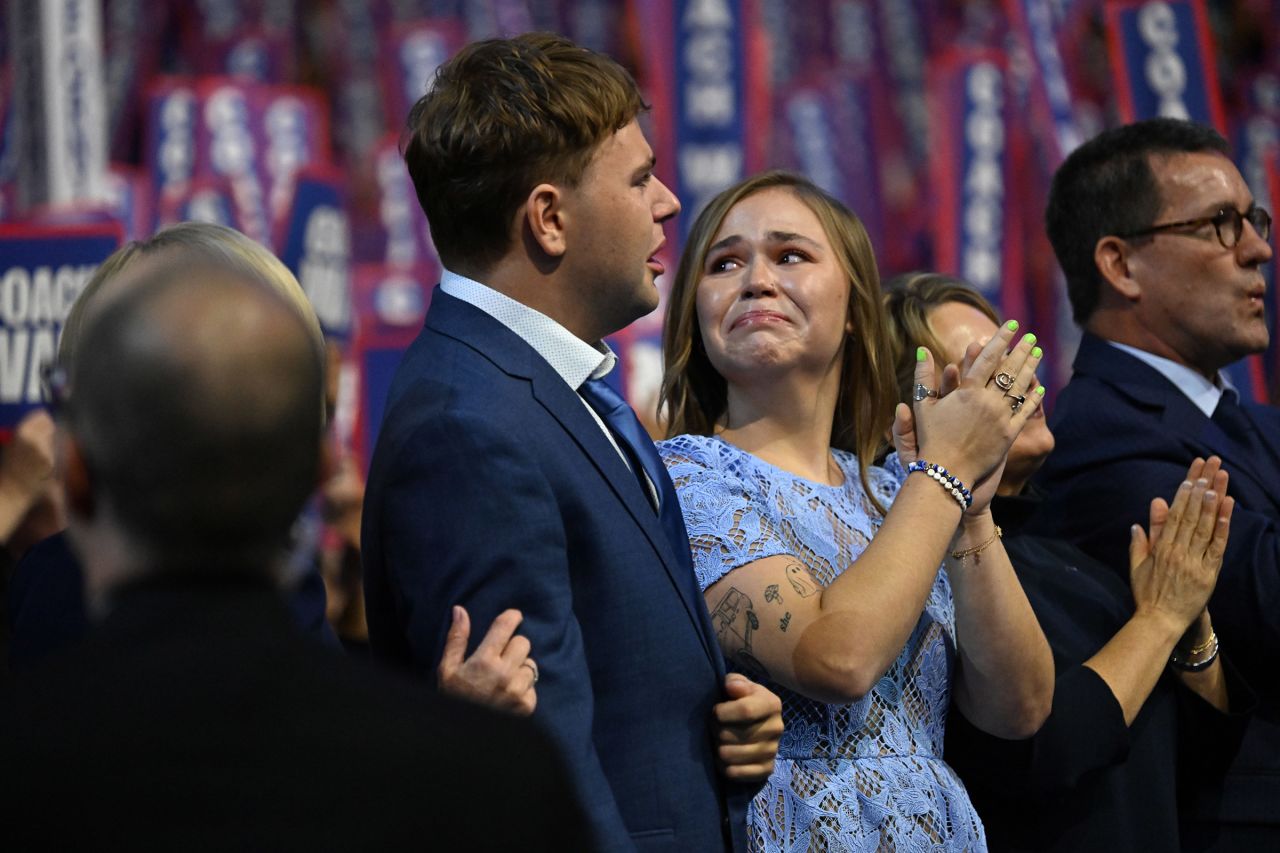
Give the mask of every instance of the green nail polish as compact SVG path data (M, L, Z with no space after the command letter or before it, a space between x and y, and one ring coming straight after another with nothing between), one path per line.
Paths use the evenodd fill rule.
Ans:
M1041 358L1044 353L1040 347L1036 346L1031 350L1031 355L1036 358Z
M1011 331L1016 331L1019 326L1018 322L1015 320L1009 320L1005 326Z
M1035 345L1037 338L1033 333L1028 333L1025 337L1026 342L1030 345Z
M1043 384L1036 388L1036 393L1040 396L1044 396L1046 390Z
M918 362L923 362L926 358L926 348L922 346L917 348L916 357Z

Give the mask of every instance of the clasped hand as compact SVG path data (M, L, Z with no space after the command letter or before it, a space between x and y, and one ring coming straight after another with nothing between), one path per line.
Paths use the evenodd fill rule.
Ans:
M1219 457L1210 457L1207 461L1197 458L1189 468L1186 480L1179 486L1171 506L1162 498L1153 499L1150 508L1150 532L1144 532L1140 525L1132 525L1130 546L1131 584L1136 610L1161 617L1172 631L1183 632L1202 614L1216 584L1228 540L1234 499L1227 496L1228 474L1221 470Z
M1010 447L1044 397L1034 377L1042 356L1033 335L1025 335L1012 350L1008 349L1016 334L1016 322L1002 326L985 345L970 343L960 364L949 363L938 373L929 349L920 347L915 374L916 384L937 393L915 401L913 407L901 403L897 408L891 434L904 467L920 457L943 466L971 487L974 497L970 513L984 512L995 492Z

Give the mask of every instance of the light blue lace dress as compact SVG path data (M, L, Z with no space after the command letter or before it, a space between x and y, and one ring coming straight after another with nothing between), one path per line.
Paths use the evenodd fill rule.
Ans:
M943 739L955 647L953 602L945 570L940 570L920 619L900 655L869 695L852 705L832 705L814 701L773 683L768 686L782 698L785 727L775 771L748 811L752 848L765 851L985 851L983 827L959 778L943 760ZM686 521L699 583L704 590L736 567L770 556L786 553L800 558L825 587L860 555L883 521L860 485L856 457L841 451L832 451L846 481L834 487L805 480L770 465L717 438L685 435L658 444L676 488ZM883 506L891 504L904 475L896 460L891 469L871 467L868 480Z

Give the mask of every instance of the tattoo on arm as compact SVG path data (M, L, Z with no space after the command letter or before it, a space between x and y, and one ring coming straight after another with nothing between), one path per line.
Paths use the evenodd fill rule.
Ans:
M751 598L732 586L711 612L711 620L721 646L727 657L732 659L754 679L770 677L767 670L752 654L752 633L759 628L759 620L754 611Z
M780 621L779 627L781 631L785 633L789 627L789 623L791 619L791 614L788 610Z
M807 570L798 563L791 563L785 568L786 576L792 589L802 598L806 598L818 594L819 587Z
M766 601L772 603L782 603L782 597L779 592L779 586L776 584L772 584L766 587L764 595Z

